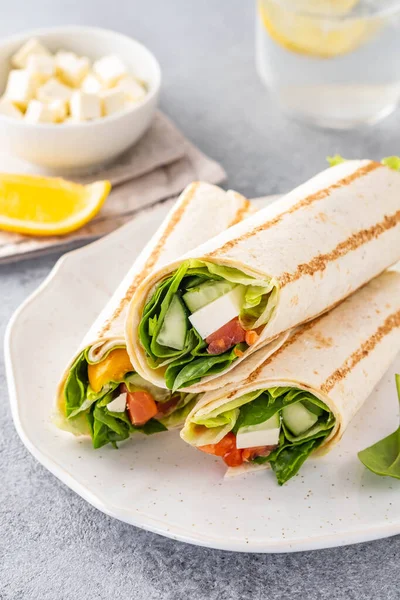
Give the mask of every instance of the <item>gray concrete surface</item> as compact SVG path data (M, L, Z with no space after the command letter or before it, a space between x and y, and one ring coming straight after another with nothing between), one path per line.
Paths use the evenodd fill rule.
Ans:
M193 547L150 534L111 519L92 508L52 476L31 457L17 437L10 416L2 358L0 364L0 600L46 600L171 599L212 600L303 599L390 600L400 598L398 566L400 537L350 547L288 555L268 555L234 554ZM398 153L400 146L399 115L395 115L377 127L354 133L335 133L304 128L285 119L271 103L256 76L253 57L253 0L168 0L82 0L78 2L55 0L14 0L8 3L3 0L0 35L6 35L29 28L59 24L84 24L108 27L133 35L148 45L160 59L164 77L162 107L194 142L224 165L228 173L230 186L252 196L286 190L323 167L325 155L338 152L350 157L377 157ZM0 267L0 337L14 309L46 276L58 257L53 256Z

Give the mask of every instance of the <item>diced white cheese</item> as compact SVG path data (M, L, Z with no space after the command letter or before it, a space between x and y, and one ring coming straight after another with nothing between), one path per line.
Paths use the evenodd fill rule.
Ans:
M30 100L34 97L38 85L38 81L35 75L25 70L11 70L9 75L5 92L5 96L20 108L25 109Z
M100 97L102 101L103 113L104 117L112 114L123 110L126 106L125 96L124 92L115 88L110 89L105 91L100 94Z
M35 37L29 40L18 50L16 54L12 56L11 61L12 66L22 69L26 68L28 57L35 55L50 56L50 53L45 46L42 45Z
M96 93L96 94L100 93L101 89L102 89L102 85L100 81L93 73L89 73L84 79L82 82L80 90L89 93Z
M247 427L248 428L243 427L238 430L236 438L236 448L241 449L250 448L258 446L265 446L276 445L279 443L280 425L280 420L278 414L264 422L256 425Z
M109 403L107 405L107 409L112 412L124 412L126 407L127 393L123 393Z
M99 96L95 94L90 94L76 90L72 95L70 102L70 110L72 118L82 121L96 119L101 117L101 104Z
M58 100L62 100L66 102L69 100L72 94L73 90L59 81L55 78L51 78L43 85L38 88L36 96L38 100L45 103L49 103Z
M93 71L100 79L106 87L111 87L117 83L117 81L127 74L127 68L119 57L114 55L108 55L96 61L93 65Z
M67 118L68 112L68 106L66 101L62 100L56 100L52 102L48 104L48 105L50 109L53 113L55 122L62 122Z
M2 97L1 99L0 97L0 114L3 115L18 119L22 119L23 117L23 113L13 104L11 100L6 97Z
M51 123L55 122L54 111L49 107L51 106L37 100L33 100L29 102L27 110L25 114L25 120L30 123Z
M58 75L65 83L73 87L79 87L85 77L89 73L90 63L88 57L78 57L74 52L65 52L61 51L56 54L55 61Z
M243 300L243 292L241 286L237 286L228 293L222 296L190 315L189 319L193 326L198 332L203 339L205 339L224 325L239 315Z
M116 84L115 89L122 90L125 94L127 100L133 102L137 102L143 99L146 95L146 91L142 85L131 75L127 75L118 81L117 86Z
M28 57L26 67L27 71L38 77L36 78L42 82L46 82L49 78L53 76L55 69L55 62L53 56L43 55L38 54L36 55L32 55Z

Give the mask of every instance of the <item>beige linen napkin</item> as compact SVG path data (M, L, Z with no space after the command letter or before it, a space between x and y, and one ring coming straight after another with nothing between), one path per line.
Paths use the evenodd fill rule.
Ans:
M155 203L178 195L186 185L195 180L201 180L219 184L225 177L225 172L220 165L206 156L186 139L170 120L163 114L157 113L154 122L149 130L136 146L130 149L113 163L85 176L69 177L73 180L85 183L100 179L109 179L113 187L110 195L99 214L88 224L72 234L47 238L27 236L0 231L0 262L20 259L35 254L41 254L81 242L85 242L109 233L130 219L138 210ZM8 157L0 156L2 172L41 173L38 168Z

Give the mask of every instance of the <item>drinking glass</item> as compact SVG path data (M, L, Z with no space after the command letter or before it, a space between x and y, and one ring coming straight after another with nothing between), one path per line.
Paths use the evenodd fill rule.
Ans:
M400 96L400 0L258 0L257 8L256 59L259 76L286 112L311 124L338 129L347 129L375 122L390 114L397 106Z

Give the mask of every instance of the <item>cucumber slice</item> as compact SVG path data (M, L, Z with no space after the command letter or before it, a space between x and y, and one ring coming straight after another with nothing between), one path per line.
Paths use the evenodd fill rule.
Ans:
M164 346L182 351L185 345L186 334L188 329L188 321L185 308L179 296L175 293L165 315L163 323L156 339L157 343Z
M193 313L222 296L230 292L236 285L236 284L226 281L217 281L208 281L198 286L189 289L182 297L189 310Z
M305 432L313 426L318 420L318 415L310 411L300 402L295 403L287 406L282 409L282 417L283 421L290 431L296 436L297 436Z

